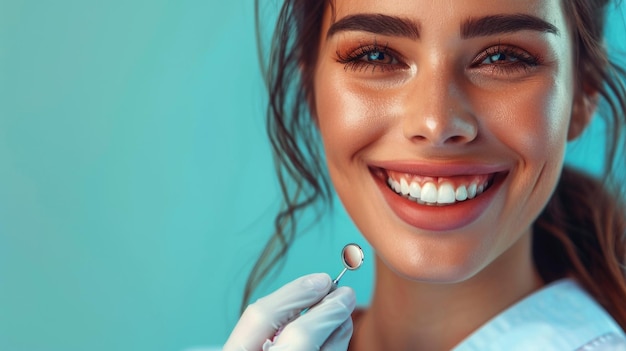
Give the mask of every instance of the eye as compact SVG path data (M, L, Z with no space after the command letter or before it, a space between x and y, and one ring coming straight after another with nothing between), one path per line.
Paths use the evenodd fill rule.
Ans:
M384 71L382 72L406 68L407 66L398 59L399 55L385 45L385 47L381 47L376 44L372 45L364 45L346 53L337 52L337 62L344 64L345 71L349 69L358 72L370 70L372 73L376 71Z
M384 52L380 51L370 51L361 57L361 61L362 60L369 62L380 64L393 64L397 63L397 60L392 56Z
M541 60L538 55L534 55L518 47L505 45L496 45L483 50L474 60L472 64L472 68L481 69L489 69L491 74L507 74L527 71L540 64Z
M481 63L482 64L504 63L513 62L517 62L519 59L516 57L499 52L492 55L490 55L484 59Z

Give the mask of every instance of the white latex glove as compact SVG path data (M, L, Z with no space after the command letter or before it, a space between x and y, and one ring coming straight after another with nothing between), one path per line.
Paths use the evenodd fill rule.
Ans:
M269 351L290 350L297 351L320 350L347 350L353 329L351 315L356 303L354 291L348 287L340 287L327 295L332 285L331 279L327 274L317 273L301 277L283 286L271 294L260 299L247 307L231 334L222 351ZM304 308L310 308L305 314L299 315Z

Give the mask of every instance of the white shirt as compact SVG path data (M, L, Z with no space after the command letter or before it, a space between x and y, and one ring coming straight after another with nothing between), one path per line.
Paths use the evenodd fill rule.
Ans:
M626 350L626 337L624 332L608 313L574 281L570 279L563 279L548 285L518 302L492 319L473 333L452 350L456 351L537 350L551 351L574 350L596 351L603 350Z

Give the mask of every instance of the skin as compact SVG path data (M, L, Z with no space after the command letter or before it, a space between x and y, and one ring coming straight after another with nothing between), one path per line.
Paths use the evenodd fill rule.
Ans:
M329 172L336 191L354 222L376 253L376 283L371 305L356 322L351 348L357 350L379 350L450 349L489 319L542 285L531 258L531 226L553 192L562 168L566 141L578 135L589 118L589 108L581 108L575 83L571 33L559 0L444 1L410 0L383 1L369 0L336 1L334 17L329 7L324 18L314 79L314 110L326 153ZM445 173L446 167L495 167L499 172L498 186L488 189L491 199L477 218L451 229L426 228L407 223L391 209L376 180L379 175L371 169L390 161ZM559 33L526 29L469 38L461 38L460 27L468 19L497 14L525 14L534 16L554 25ZM364 13L398 16L419 23L419 39L360 30L343 30L327 37L331 24L350 15ZM505 53L506 63L488 61L487 56ZM384 51L382 60L367 61L371 51ZM445 211L445 207L431 208L427 211Z

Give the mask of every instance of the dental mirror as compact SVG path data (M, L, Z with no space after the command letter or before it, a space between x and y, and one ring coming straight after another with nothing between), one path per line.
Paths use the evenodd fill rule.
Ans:
M339 281L347 270L355 270L359 268L362 264L364 259L364 255L361 247L357 244L353 243L349 243L342 248L341 256L344 268L341 272L333 281L329 293L335 290L338 286ZM310 309L306 308L300 312L300 316L304 314Z
M347 270L355 270L359 268L362 264L364 259L364 255L362 250L360 246L354 243L349 244L345 245L341 252L341 256L344 268L341 272L333 281L333 286L336 287L340 280Z

